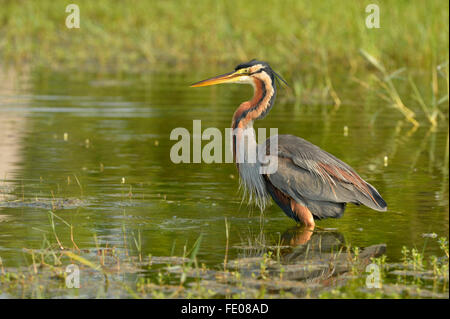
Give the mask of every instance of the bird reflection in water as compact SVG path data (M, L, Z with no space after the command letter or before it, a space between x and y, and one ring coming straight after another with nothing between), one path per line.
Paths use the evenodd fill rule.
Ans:
M307 256L309 258L314 259L317 257L323 257L324 254L335 253L341 250L345 247L345 240L343 234L335 230L317 230L313 232L309 229L305 227L293 227L284 232L281 237L281 245L291 246L291 249L289 253L285 254L283 259L287 262L291 262L296 260L303 259Z

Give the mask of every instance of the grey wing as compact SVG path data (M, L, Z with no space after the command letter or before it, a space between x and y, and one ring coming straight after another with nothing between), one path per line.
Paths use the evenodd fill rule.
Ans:
M266 175L271 184L296 201L308 207L314 216L318 218L333 217L339 217L344 213L345 203L363 204L375 210L385 211L387 206L382 198L375 188L365 181L349 166L332 155L303 139L290 135L278 135L278 168L275 173ZM271 137L266 142L266 149L269 153L270 141L277 137Z

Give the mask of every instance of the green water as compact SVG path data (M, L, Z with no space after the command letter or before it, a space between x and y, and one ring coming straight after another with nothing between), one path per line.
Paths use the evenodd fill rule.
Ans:
M48 214L51 201L68 200L64 208L56 207L54 213L72 225L74 240L79 247L87 249L96 247L95 237L101 246L137 249L132 236L142 239L142 254L158 256L181 255L186 244L189 248L202 233L203 238L198 256L199 261L216 266L223 261L226 245L225 216L230 224L230 259L240 254L234 247L263 237L267 244L276 244L280 236L291 231L295 224L274 204L266 210L261 220L259 210L241 203L237 172L234 164L173 164L170 159L170 149L175 142L169 139L170 131L179 126L192 131L192 120L202 120L202 128L216 127L222 131L229 126L234 109L251 95L251 88L244 86L224 86L194 89L187 86L213 73L193 77L174 74L135 76L98 76L86 74L35 74L16 80L1 80L0 95L0 256L7 268L28 265L23 248L40 248L45 238L55 241ZM438 244L423 234L435 233L439 236L449 236L449 194L446 152L448 131L446 123L433 131L425 124L413 133L397 112L389 108L378 99L363 100L356 96L353 101L345 102L337 109L333 105L303 104L278 101L267 118L256 123L256 127L278 128L279 134L293 134L304 138L335 155L352 166L361 176L377 188L388 204L388 211L383 213L350 205L341 219L326 220L316 223L323 228L334 228L350 245L364 247L374 244L387 243L387 256L392 261L399 260L402 246L415 247L426 253L439 253ZM56 220L56 233L64 246L71 247L70 230L63 222ZM348 135L343 134L347 125Z

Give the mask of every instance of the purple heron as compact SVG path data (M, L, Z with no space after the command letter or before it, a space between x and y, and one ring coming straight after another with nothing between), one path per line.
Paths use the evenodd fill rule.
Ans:
M301 138L291 135L279 135L269 137L264 144L257 145L256 140L251 141L257 148L259 152L267 152L273 138L277 138L277 146L278 166L276 172L269 174L261 174L257 163L236 163L241 179L241 183L262 210L271 197L287 216L311 228L315 226L315 219L337 218L343 215L347 203L362 204L378 211L386 211L387 205L377 190L371 185L365 181L348 165L334 156L315 145ZM241 104L235 112L232 121L232 129L252 129L254 121L265 117L273 106L277 91L276 78L286 83L266 62L253 60L246 63L239 64L234 71L195 83L190 87L200 87L214 85L222 83L240 83L251 84L254 89L254 94L252 99ZM238 146L244 142L237 134L233 139L233 152L235 156ZM250 135L253 140L255 135Z

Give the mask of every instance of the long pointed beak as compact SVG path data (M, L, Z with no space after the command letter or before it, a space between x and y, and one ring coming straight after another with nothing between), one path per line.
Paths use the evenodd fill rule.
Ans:
M235 71L224 74L216 76L190 85L190 87L198 87L209 86L224 83L231 83L236 82L238 78L244 75L245 74L234 72Z

